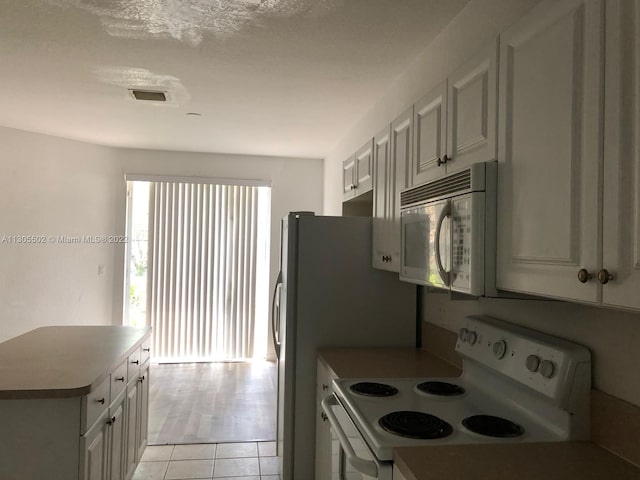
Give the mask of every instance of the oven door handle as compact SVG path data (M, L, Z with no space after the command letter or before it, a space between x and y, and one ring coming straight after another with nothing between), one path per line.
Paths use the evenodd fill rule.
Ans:
M445 270L442 263L442 259L440 255L440 237L443 223L446 217L451 217L451 202L449 199L443 208L437 221L435 233L435 255L436 265L440 276L445 286L450 286L450 273ZM451 252L447 252L448 255Z
M378 468L375 462L358 457L353 448L339 422L332 410L331 407L339 405L335 396L332 394L323 399L320 404L328 419L331 427L335 432L342 448L348 461L355 469L364 474L374 478L378 478Z

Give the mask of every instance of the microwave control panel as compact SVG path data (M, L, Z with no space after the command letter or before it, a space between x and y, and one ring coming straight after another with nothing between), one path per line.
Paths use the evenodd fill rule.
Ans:
M484 269L484 192L474 192L474 193L452 198L451 236L451 286L452 290L478 295L484 295L483 273Z

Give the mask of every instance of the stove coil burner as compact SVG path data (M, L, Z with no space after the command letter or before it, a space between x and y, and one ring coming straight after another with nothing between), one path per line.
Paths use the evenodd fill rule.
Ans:
M436 381L427 381L417 385L416 388L422 392L434 395L441 396L456 396L461 395L465 393L465 389L458 385L446 382Z
M436 439L443 438L451 434L453 430L450 424L443 420L433 415L421 412L409 411L397 411L388 414L380 418L378 422L381 427L388 432L409 438L418 439Z
M524 428L521 426L507 419L489 415L475 415L463 419L462 424L471 431L478 434L487 436L503 438L511 438L521 436L524 432Z
M377 397L389 397L398 394L398 389L390 385L380 383L372 382L360 382L350 386L350 390L358 394L366 396Z

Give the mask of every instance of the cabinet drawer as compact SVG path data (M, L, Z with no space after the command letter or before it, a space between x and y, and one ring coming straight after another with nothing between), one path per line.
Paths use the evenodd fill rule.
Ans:
M124 390L127 382L127 361L125 360L112 372L111 377L110 403Z
M81 434L84 434L107 409L109 405L110 397L110 393L111 377L108 375L94 390L87 395L83 396L82 401Z
M137 379L139 375L140 370L141 358L141 347L138 347L133 353L129 355L128 360L127 372L128 382L131 382L134 378Z
M142 343L141 350L141 354L140 363L141 365L145 363L150 357L151 343L151 337L147 337Z

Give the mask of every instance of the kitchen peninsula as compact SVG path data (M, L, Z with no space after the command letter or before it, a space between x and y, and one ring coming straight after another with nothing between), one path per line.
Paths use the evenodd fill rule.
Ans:
M51 326L36 329L0 344L0 423L3 433L0 439L0 478L7 480L57 478L89 480L107 478L128 478L133 472L146 445L147 434L150 339L151 329L119 326Z

